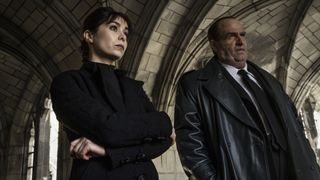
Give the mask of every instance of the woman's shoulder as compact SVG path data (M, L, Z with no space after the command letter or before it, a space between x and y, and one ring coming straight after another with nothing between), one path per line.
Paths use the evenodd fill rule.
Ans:
M126 75L128 74L127 71L121 70L122 69L117 69L115 72L117 75L120 81L124 81L126 82L135 84L139 86L141 86L145 83L143 81L136 79L133 78Z
M53 81L61 80L66 79L68 79L73 77L80 76L81 72L81 70L69 70L62 72L57 75L53 78Z
M83 77L83 76L85 73L84 71L80 70L69 70L60 73L54 77L52 81L51 86L67 86L75 83L79 83L79 81L82 81Z

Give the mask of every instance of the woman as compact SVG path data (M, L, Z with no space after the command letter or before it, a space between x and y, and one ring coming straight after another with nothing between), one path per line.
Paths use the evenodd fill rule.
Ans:
M94 11L85 19L83 27L83 38L82 47L84 63L80 70L73 70L62 73L53 80L51 87L51 92L53 107L58 119L62 123L70 141L70 151L74 159L70 179L83 180L90 179L114 179L118 180L123 179L159 179L151 159L159 156L167 150L174 140L174 134L169 117L163 112L156 111L146 95L142 87L143 83L126 77L120 70L115 70L112 64L122 57L127 47L127 41L131 28L128 18L124 14L117 12L110 8L101 7Z

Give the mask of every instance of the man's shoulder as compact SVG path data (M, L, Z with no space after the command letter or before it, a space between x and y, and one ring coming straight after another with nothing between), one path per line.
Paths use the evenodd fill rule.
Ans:
M178 84L184 89L193 89L198 86L197 85L199 81L199 77L202 71L202 69L198 70L194 70L186 72L180 77Z
M181 76L180 81L196 81L198 78L202 70L201 69L199 70L193 70L186 72Z
M254 68L254 70L255 68L258 73L259 71L262 76L263 74L263 76L268 78L274 81L278 81L273 75L266 70L260 67L256 64L250 61L248 61L248 64Z
M270 84L273 88L277 87L281 87L279 88L283 89L282 86L282 85L277 78L270 73L266 70L251 62L248 63L258 72L260 76Z

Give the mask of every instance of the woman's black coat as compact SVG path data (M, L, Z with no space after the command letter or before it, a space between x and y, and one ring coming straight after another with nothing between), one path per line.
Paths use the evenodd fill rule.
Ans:
M146 95L142 87L143 83L124 76L122 72L118 70L114 70L108 65L90 62L86 62L80 70L73 70L62 73L53 80L51 87L51 94L54 112L56 113L58 120L62 123L70 141L80 137L86 137L96 143L101 145L106 148L109 157L99 158L92 158L88 161L75 159L73 165L70 179L84 180L89 179L101 179L105 180L110 179L159 179L156 170L151 160L165 152L171 145L170 135L172 130L170 119L165 113L156 111Z

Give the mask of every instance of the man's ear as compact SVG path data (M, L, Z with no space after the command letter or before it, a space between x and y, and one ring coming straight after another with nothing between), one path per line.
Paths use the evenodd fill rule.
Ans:
M214 51L212 52L217 52L216 41L215 40L211 40L209 42L212 50Z
M88 30L85 30L83 33L83 37L84 41L91 44L92 42L93 44L93 36L94 36L92 32Z

